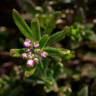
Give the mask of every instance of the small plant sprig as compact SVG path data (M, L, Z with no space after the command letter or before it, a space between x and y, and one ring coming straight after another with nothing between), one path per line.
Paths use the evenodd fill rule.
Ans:
M25 36L25 41L24 39L23 46L25 47L18 49L11 49L10 52L11 56L16 57L20 57L26 60L26 67L25 64L21 65L22 66L22 70L24 70L25 76L24 78L27 79L31 77L33 78L31 82L33 82L33 84L42 84L46 86L44 87L47 92L55 89L52 88L55 83L56 85L56 80L58 79L60 74L63 72L64 72L64 59L65 61L65 62L69 60L74 57L74 52L73 52L70 50L62 48L55 48L55 44L59 42L60 40L64 39L66 34L66 30L64 29L58 32L52 33L54 29L56 26L56 21L57 15L55 14L40 15L33 18L32 17L31 26L30 28L29 26L15 9L13 9L13 11L12 15L15 23L19 29L21 33ZM58 73L57 71L58 69Z
M17 55L17 57L21 56L26 59L31 59L36 57L33 56L37 56L37 59L39 55L40 56L43 58L46 58L48 55L53 54L57 55L57 57L60 56L61 56L61 57L67 53L66 50L67 49L59 48L50 47L52 46L61 40L64 39L64 38L66 34L66 30L62 30L53 34L51 34L53 29L55 28L56 22L56 16L55 16L51 14L47 16L45 15L41 15L32 19L31 24L31 28L30 28L20 15L14 8L13 10L13 18L16 24L20 31L27 39L25 39L24 44L23 43L24 47L23 49L11 49L10 53L14 56L16 57ZM44 29L44 32L41 31L41 28ZM52 22L53 24L50 23ZM70 52L69 53L70 55Z

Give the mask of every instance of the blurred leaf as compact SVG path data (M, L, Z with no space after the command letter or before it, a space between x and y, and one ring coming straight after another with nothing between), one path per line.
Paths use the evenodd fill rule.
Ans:
M46 33L45 35L43 35L40 41L40 46L41 48L45 47L46 43L47 44L49 37Z
M78 22L83 23L84 19L83 17L78 15L78 16L75 17L75 21Z
M88 75L88 77L92 78L96 78L96 68L94 71L94 67L93 69Z
M78 92L78 96L88 96L88 86L87 85L85 86Z
M17 12L14 8L13 11L13 13L12 13L14 21L17 26L23 35L28 38L32 40L33 40L34 36L33 38L32 32L30 28L24 20L20 15L18 12L18 10Z
M33 18L31 23L32 35L33 35L35 40L38 41L39 41L41 37L40 28L40 24L37 18Z
M56 17L54 15L50 15L48 19L48 20L47 24L46 29L47 34L51 34L54 28L55 28L56 22Z
M56 16L52 14L53 15L44 15L46 14L42 15L39 17L41 27L44 28L44 32L48 34L51 34L54 28L55 28L56 22Z
M30 69L29 67L28 70L25 71L25 77L27 78L31 76L35 73L36 69L36 67Z
M65 35L65 31L64 30L59 32L52 34L54 35L51 35L48 41L48 45L51 45L56 43L63 39L64 39Z
M35 5L33 4L34 3L28 0L19 0L19 3L22 8L27 11L31 13L33 14L31 15L35 15L37 12L35 9Z

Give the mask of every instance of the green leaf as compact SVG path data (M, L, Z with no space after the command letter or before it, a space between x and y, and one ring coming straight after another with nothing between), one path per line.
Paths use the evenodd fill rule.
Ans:
M87 85L85 86L78 92L78 96L88 96L88 86Z
M64 30L59 32L52 34L54 35L51 35L48 41L48 45L51 45L56 43L63 39L64 39L65 35L65 34Z
M19 5L24 9L22 10L27 10L25 11L32 13L30 14L35 15L37 12L35 9L36 6L35 5L33 2L29 2L28 0L20 0L18 1L22 4Z
M56 22L56 17L54 15L50 15L48 19L48 24L47 22L46 30L47 34L51 34L54 28L55 28Z
M47 52L49 52L47 53L51 56L52 55L56 56L54 55L58 56L62 56L62 53L60 49L56 48L48 47L43 48L43 50Z
M38 18L33 18L31 23L32 35L33 35L35 40L38 41L39 41L41 37L40 28L40 24Z
M41 15L39 18L40 24L42 28L43 28L45 33L50 34L51 34L54 28L55 28L56 22L56 16L53 14L49 15L51 14L47 15L43 14L45 15Z
M17 12L14 8L12 14L12 15L15 23L19 29L22 34L26 37L32 40L33 40L33 37L32 32L30 28L24 20L20 15L18 12L18 10Z
M48 47L44 47L43 50L49 53L48 54L48 55L54 57L55 58L59 57L57 58L61 57L64 58L62 57L69 59L73 58L74 57L74 53L71 51L67 49L58 48Z
M43 35L40 41L40 46L41 48L45 47L48 41L49 37L46 33L45 35Z
M29 69L31 68L26 69L25 74L26 79L27 78L31 76L35 73L36 69L36 67L33 68Z

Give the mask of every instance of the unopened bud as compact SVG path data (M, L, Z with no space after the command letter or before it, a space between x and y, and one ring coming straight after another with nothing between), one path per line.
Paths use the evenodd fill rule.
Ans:
M39 47L39 42L34 42L34 47L37 48Z
M31 40L27 39L24 41L24 46L27 47L27 48L32 46L32 44Z
M39 61L39 59L38 58L34 58L34 60L36 63L37 65Z
M26 53L22 53L22 57L23 59L27 59L27 54Z
M27 66L29 67L33 67L33 66L35 63L35 61L30 59L30 60L27 61Z
M46 58L48 55L48 53L44 51L42 52L41 53L41 57Z

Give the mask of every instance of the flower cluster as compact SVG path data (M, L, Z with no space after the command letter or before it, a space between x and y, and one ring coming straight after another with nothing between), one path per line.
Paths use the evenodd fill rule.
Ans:
M25 39L24 44L24 48L25 46L26 50L23 54L22 52L22 58L27 60L27 63L26 63L28 67L30 67L34 66L34 65L39 63L39 58L46 58L48 55L49 54L41 49L40 49L39 45L40 47L39 42L34 42L34 43L30 40L29 39Z

